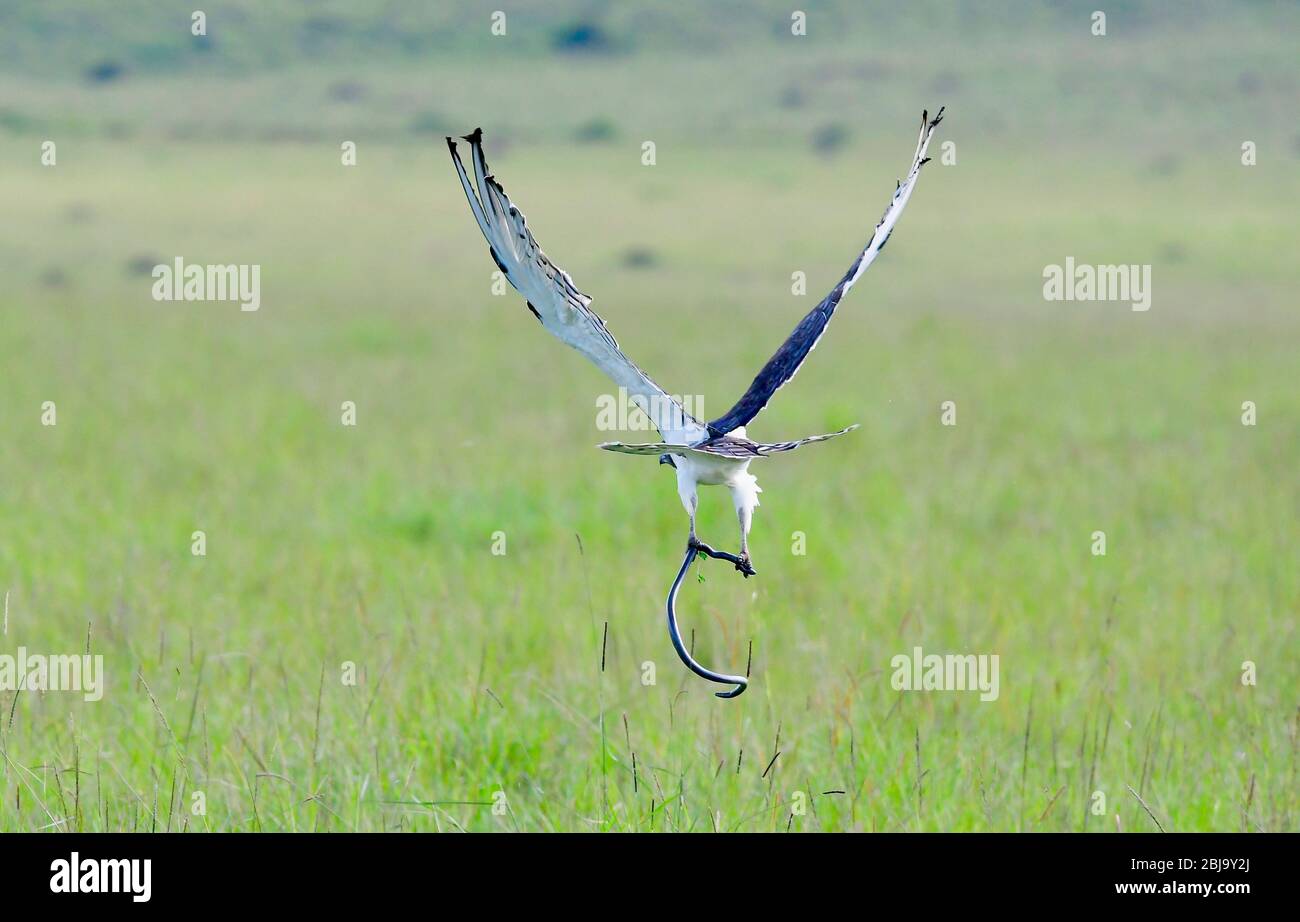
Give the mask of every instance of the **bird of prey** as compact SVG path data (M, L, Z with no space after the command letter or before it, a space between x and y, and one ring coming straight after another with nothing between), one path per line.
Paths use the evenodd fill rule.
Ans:
M637 455L651 455L675 469L679 496L689 516L688 562L695 550L729 560L747 577L755 572L749 561L747 540L760 489L749 469L751 462L850 432L856 425L831 433L778 442L756 442L747 437L746 427L785 383L792 378L822 336L838 304L884 248L913 191L927 157L927 147L943 112L942 107L932 120L924 111L913 161L905 179L898 181L891 201L867 243L837 285L800 322L729 411L708 423L698 422L623 353L601 319L591 308L591 299L576 288L568 273L552 263L539 247L522 214L489 170L484 156L481 128L462 138L470 144L474 178L469 177L452 138L447 138L451 157L472 212L498 268L527 301L527 307L547 331L588 358L629 395L630 400L646 414L662 436L662 442L644 444L602 443L599 448ZM728 486L736 510L740 534L740 556L715 551L696 537L697 488L699 484Z

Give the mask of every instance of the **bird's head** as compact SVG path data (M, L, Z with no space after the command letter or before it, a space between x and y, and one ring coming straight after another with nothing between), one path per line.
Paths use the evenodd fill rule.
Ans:
M667 453L659 455L659 462L661 465L666 464L675 469L676 465L671 455Z

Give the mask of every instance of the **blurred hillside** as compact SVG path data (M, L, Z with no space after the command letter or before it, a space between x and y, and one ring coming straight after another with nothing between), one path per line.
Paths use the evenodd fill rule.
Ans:
M715 142L782 145L795 125L801 140L831 151L884 121L892 124L924 105L946 104L961 115L964 134L1076 141L1127 132L1135 143L1217 144L1223 131L1238 123L1300 155L1293 103L1300 92L1295 46L1300 7L1278 3L1247 4L1126 2L1106 3L1107 35L1090 34L1092 3L1022 2L996 4L815 2L805 4L807 35L792 36L790 3L624 4L573 1L508 3L505 36L493 36L490 19L502 0L461 3L325 2L268 4L246 0L206 2L207 36L191 35L193 2L22 0L0 6L0 66L8 90L0 101L0 134L224 139L311 140L339 136L415 142L482 123L524 138L604 143L626 135L676 138L709 133Z

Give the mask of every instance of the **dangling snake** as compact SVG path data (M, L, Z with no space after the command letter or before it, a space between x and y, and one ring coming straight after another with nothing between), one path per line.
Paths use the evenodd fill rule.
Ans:
M746 560L726 552L716 551L708 545L693 539L688 545L682 564L669 592L666 605L668 629L673 645L684 664L694 673L711 682L735 685L732 690L714 693L720 698L734 698L744 693L748 685L749 677L723 674L709 670L694 659L683 643L677 623L675 608L676 596L684 578L697 554L702 553L710 557L730 561L747 578L755 572Z

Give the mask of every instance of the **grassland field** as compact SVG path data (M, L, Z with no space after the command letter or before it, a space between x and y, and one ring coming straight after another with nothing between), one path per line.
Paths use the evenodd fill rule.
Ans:
M414 44L404 57L328 49L272 64L219 30L223 9L244 17L244 35L294 35L292 15L212 3L212 63L135 65L129 41L48 31L49 61L37 53L39 14L21 4L11 15L0 119L0 582L7 613L0 649L103 654L105 697L0 690L0 830L1155 830L1298 830L1300 747L1297 227L1295 12L1269 5L1169 18L1122 4L1103 40L1059 11L1010 22L885 18L876 30L836 3L837 29L791 45L771 25L727 32L714 10L697 49L672 49L672 22L638 46L566 55L532 35L552 14L525 4L516 46ZM942 104L957 163L929 165L888 250L844 302L820 348L749 432L777 440L862 423L856 434L755 466L764 491L751 538L755 580L710 561L684 589L680 614L701 661L729 672L753 660L750 692L726 703L678 663L663 629L663 599L680 558L687 524L667 467L597 451L596 402L610 383L537 326L516 294L492 295L492 264L450 168L441 134L483 127L492 164L548 253L588 293L627 353L672 393L696 395L719 414L857 253L907 164L921 107ZM174 259L261 265L262 307L153 301L149 269ZM1000 655L1000 697L894 691L889 660L913 649ZM1044 301L1042 270L1065 260L1152 265L1153 307ZM701 536L734 551L734 516L725 491L702 492ZM104 57L128 62L122 78L91 85L83 69ZM341 141L357 142L357 166L340 165ZM45 139L57 141L57 167L40 165ZM356 403L357 426L340 425L341 402ZM1258 164L1241 165L1243 141L1258 143ZM940 425L942 402L956 403L957 425ZM656 165L641 165L642 141L656 141ZM1241 425L1243 400L1258 407L1258 425ZM190 553L193 531L206 532L206 557ZM791 294L793 272L807 273L808 295Z

